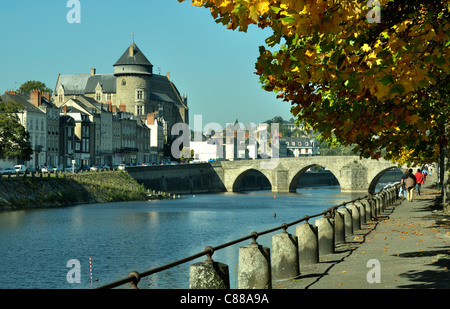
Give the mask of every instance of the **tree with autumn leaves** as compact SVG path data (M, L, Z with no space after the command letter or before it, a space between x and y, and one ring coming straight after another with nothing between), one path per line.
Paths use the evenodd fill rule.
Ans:
M420 1L406 0L192 0L193 5L209 9L214 20L232 30L246 31L250 25L272 29L272 35L265 40L266 46L259 46L260 55L256 63L256 71L265 90L277 93L277 97L291 103L291 113L301 122L320 132L328 142L352 147L362 157L378 158L382 157L400 164L420 164L432 162L444 162L449 133L450 109L449 105L450 7L448 1L440 0Z

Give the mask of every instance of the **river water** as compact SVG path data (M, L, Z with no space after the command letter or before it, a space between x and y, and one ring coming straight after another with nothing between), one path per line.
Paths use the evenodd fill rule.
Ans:
M240 193L206 194L187 195L180 199L143 202L130 202L80 205L71 207L6 211L0 212L0 289L66 289L93 288L124 278L132 269L141 272L178 260L202 251L207 246L216 246L248 235L254 231L259 232L301 219L306 215L317 214L330 207L357 198L363 194L340 193L340 186L300 188L296 193L274 195L271 191L259 191ZM139 288L188 288L189 265L206 258L202 258L140 280ZM230 273L231 289L237 286L236 277L239 246L248 244L251 240L217 251L213 256L214 260L228 264ZM67 262L74 258L80 262L80 283L68 283L67 276L75 267ZM258 243L271 247L271 236L279 232L258 237ZM290 227L287 232L295 234L295 227ZM91 271L93 280L91 284Z

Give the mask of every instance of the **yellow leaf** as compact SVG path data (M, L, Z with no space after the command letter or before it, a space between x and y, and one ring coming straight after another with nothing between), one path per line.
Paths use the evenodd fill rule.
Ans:
M371 48L366 42L361 48L361 50L365 52L369 52L371 49Z
M312 52L308 49L305 53L306 56L308 57L312 57L314 54L314 52Z

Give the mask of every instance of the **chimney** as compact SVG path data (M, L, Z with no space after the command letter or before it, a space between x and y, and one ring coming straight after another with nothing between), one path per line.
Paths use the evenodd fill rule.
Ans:
M35 89L30 92L30 103L36 107L39 107L41 104L41 94L40 90Z
M117 106L113 105L112 107L112 111L113 113L117 113Z
M7 94L16 95L17 94L16 91L15 91L12 89L7 89L5 93Z
M108 111L111 112L112 110L112 104L110 103L108 103Z
M50 101L50 93L48 92L44 92L43 91L42 96L48 100L46 101Z
M122 103L122 104L119 105L119 110L123 112L126 112L126 105Z
M67 115L67 105L65 105L63 106L64 114L65 115Z
M155 113L153 112L151 113L147 113L147 125L153 125L155 120Z
M129 57L134 57L134 48L133 44L129 46Z
M90 76L95 76L96 72L96 69L95 68L91 68L90 72Z

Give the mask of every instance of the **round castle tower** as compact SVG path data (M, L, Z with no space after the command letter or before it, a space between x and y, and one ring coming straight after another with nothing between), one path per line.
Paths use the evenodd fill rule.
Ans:
M134 41L114 65L114 76L116 76L116 101L120 110L135 114L136 115L146 115L150 110L150 79L152 75L153 66L136 45Z

